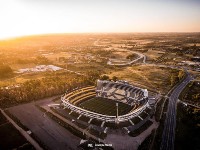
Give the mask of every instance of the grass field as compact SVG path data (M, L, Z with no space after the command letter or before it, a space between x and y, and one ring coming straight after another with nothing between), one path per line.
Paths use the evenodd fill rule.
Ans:
M156 66L145 64L147 65L142 65L138 66L138 65L133 66L124 68L123 69L119 69L108 74L111 79L114 75L115 76L122 80L125 80L134 85L137 86L144 88L146 88L149 90L155 91L159 91L162 93L166 93L171 89L170 80L171 75L173 70L168 68L164 68ZM178 72L177 70L176 72Z
M114 116L116 115L116 101L111 100L99 97L94 97L96 98L93 98L84 102L79 105L80 107L85 109L88 110L98 113L103 114ZM119 115L123 115L128 113L132 108L131 106L123 103L119 103Z
M40 73L33 73L25 74L17 75L17 74L13 77L8 79L0 80L0 87L9 86L23 83L29 80L34 79L40 79L45 77L47 75L43 72L38 72Z

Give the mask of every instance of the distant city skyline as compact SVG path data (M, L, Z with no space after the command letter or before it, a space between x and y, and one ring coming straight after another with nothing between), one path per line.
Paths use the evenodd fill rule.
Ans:
M0 16L1 20L0 25L0 39L10 38L29 35L44 34L67 33L113 33L142 32L200 32L200 0L139 0L141 1L133 0L14 0L16 1L8 0L4 1L0 1Z

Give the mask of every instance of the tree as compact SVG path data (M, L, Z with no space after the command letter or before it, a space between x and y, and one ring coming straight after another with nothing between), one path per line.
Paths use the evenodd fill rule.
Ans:
M105 75L104 75L99 78L102 80L109 80L109 76Z
M36 63L38 64L45 65L49 64L50 62L46 57L42 56L38 56L36 59Z
M112 80L116 82L118 79L118 77L114 76L113 75Z
M13 72L10 66L6 65L2 65L4 64L0 65L0 77L5 77L13 73Z
M86 75L88 78L88 79L91 83L95 83L98 78L99 80L100 76L100 72L95 70L91 71L88 71L86 74Z
M185 74L183 69L179 71L178 76L179 80L181 80L184 76Z
M171 85L172 86L176 84L179 80L178 76L177 76L174 74L172 74L170 79Z
M134 60L132 59L136 58L137 55L135 54L131 54L127 56L126 59Z

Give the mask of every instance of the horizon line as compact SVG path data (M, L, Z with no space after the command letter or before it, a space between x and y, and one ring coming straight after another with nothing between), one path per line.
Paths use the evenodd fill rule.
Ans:
M30 34L17 36L2 38L0 38L0 41L4 41L17 39L21 38L32 37L41 36L56 35L72 34L139 34L152 33L150 34L161 33L159 34L164 33L173 33L171 34L175 33L173 34L178 33L200 33L200 31L185 31L187 32L183 31L157 31L159 32L155 31L144 31L146 32L140 31L142 32L70 32L58 33L60 32L56 33L46 33Z

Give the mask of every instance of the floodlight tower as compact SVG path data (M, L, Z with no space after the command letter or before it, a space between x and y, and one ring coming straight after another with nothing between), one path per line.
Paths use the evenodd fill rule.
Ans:
M118 118L118 103L116 103L116 109L117 111L116 118L115 122L118 123L119 123Z
M118 119L118 103L116 103L117 114L116 116Z

